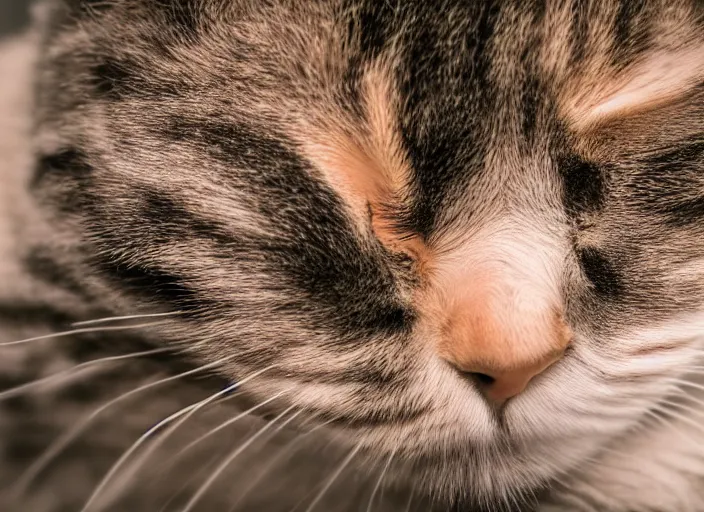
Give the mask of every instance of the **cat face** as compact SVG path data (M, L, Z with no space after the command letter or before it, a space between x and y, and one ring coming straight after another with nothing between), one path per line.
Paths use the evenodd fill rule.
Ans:
M704 317L704 221L704 56L700 6L682 0L663 10L658 3L531 6L523 2L445 2L441 7L420 2L232 2L143 2L135 0L56 9L38 100L40 158L34 188L80 251L86 278L115 309L180 311L161 336L200 363L223 360L218 372L232 381L267 368L247 389L261 399L280 393L277 407L293 406L345 433L364 458L393 460L422 487L444 495L466 494L478 501L530 492L587 460L613 440L644 423L663 400L680 390L674 381L696 366Z

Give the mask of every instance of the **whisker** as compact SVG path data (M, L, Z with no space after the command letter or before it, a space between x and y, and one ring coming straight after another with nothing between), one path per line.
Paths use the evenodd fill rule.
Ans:
M190 512L208 489L220 475L234 460L238 456L259 437L270 428L273 424L291 411L296 406L292 405L278 415L234 451L217 467L213 473L196 492L183 509L182 512ZM287 424L295 417L293 416L286 421Z
M694 400L693 397L682 397L686 399L688 398L695 402L695 405L682 403L667 402L668 407L673 407L682 411L688 415L688 418L690 414L694 418L700 418L704 417L704 410L701 409L702 401L700 400ZM704 425L699 425L700 429L704 432Z
M215 465L220 458L220 453L215 453L205 464L191 475L187 479L183 484L178 491L174 492L168 500L161 507L159 512L165 512L171 503L181 495L188 487L202 476L206 476L202 474L210 471L211 467Z
M627 458L629 461L646 460L642 457L633 456L635 455L628 453L609 447L605 447L600 451L604 454L610 454L616 457L616 459L612 459L612 463L609 467L616 469L620 467L617 463L619 462L618 458L622 461ZM634 476L636 475L648 477L652 474L648 472L641 469L640 465L635 465L631 470Z
M72 323L71 326L78 327L98 324L103 323L114 322L146 318L154 318L180 315L184 313L180 311L176 311L174 312L130 315L107 317L76 322Z
M651 418L663 427L678 434L684 438L685 438L694 446L700 444L700 440L685 429L683 425L672 424L678 421L682 421L683 417L680 415L675 413L670 409L666 409L661 405L654 409L646 412L647 416ZM701 430L701 427L697 427L698 423L691 421L685 421L688 425L696 428L696 430Z
M409 495L409 497L406 508L405 507L405 512L411 512L411 507L413 502L414 494L414 490L412 489Z
M257 485L274 466L280 460L286 455L290 455L291 450L299 443L319 429L332 422L332 419L316 426L308 431L301 434L295 438L279 451L260 472L256 479L252 480L246 488L241 491L240 495L230 509L229 512L234 512L243 500ZM276 428L276 432L280 431L285 425ZM297 414L301 412L300 410Z
M383 479L390 466L390 465L395 454L395 448L389 455L385 465L373 490L368 503L367 512L371 512L373 504L374 499L381 485Z
M288 424L300 415L300 414L304 411L300 410L292 414L290 418L285 422L275 429L272 434L275 435L282 431Z
M117 472L128 458L148 439L162 428L174 420L197 410L223 395L229 393L240 384L236 383L200 401L185 407L167 417L159 422L148 430L123 454L102 479L81 510L81 512L86 512L90 507L111 479ZM224 361L234 357L234 355L219 359L216 363L220 364ZM215 367L215 362L210 364Z
M121 482L128 483L135 473L142 467L145 462L157 448L165 442L168 437L199 410L199 409L211 402L209 401L195 408L173 425L158 439L145 450L138 458L133 461L128 469L121 478ZM276 366L272 365L253 373L237 382L235 386L239 387L256 377ZM241 418L264 404L263 403L251 408L247 412L237 415ZM265 402L268 403L281 396L286 391L282 391Z
M113 356L96 359L81 363L69 369L58 372L53 374L0 392L0 400L2 400L19 395L35 387L39 387L44 384L58 380L60 381L63 377L71 376L98 365L122 360L171 351L173 349L165 348L161 348L123 355Z
M231 425L260 408L270 403L280 397L284 392L282 391L245 411L222 423L188 444L171 458L163 464L162 469L169 467L178 459L184 455L191 448L217 432Z
M320 501L335 481L349 464L361 448L362 442L360 441L351 451L338 467L338 468L328 480L324 486L314 499L306 510L306 512L312 512L315 507Z
M131 325L119 326L90 327L77 329L28 338L20 340L0 343L0 347L10 346L28 343L42 340L69 336L79 334L131 330L167 324L166 320L165 321L155 322Z
M553 486L562 488L564 490L570 493L564 497L561 493L560 495L562 501L566 500L573 508L576 504L582 512L600 512L575 493L574 485L571 484L571 479L567 471L561 469L553 480ZM588 456L584 462L585 470L589 470L602 462L594 456ZM584 486L584 482L579 482Z
M520 510L519 504L515 494L511 489L508 489L508 498L512 503L515 508L513 509L517 510ZM504 500L505 504L507 500Z
M91 424L95 418L111 407L128 398L148 389L210 369L220 364L224 361L221 360L172 376L153 382L148 383L112 399L95 410L87 416L79 423L69 430L68 430L52 444L48 448L25 472L16 485L17 489L16 496L21 496L26 490L31 483L52 460L57 456Z
M586 499L584 487L586 487L589 494L598 501L603 503L606 497L601 492L598 488L584 480L575 481L569 469L560 469L556 471L558 476L554 481L555 484L561 487L570 493L566 495L560 494L561 506L565 500L570 506L579 508L571 508L568 510L579 510L583 512L602 512ZM603 452L600 451L586 457L583 461L584 471L592 471L595 466L602 468L607 464L602 456ZM611 464L605 467L618 469L618 466ZM608 451L618 455L619 451L610 449ZM575 482L582 489L577 489L574 484L569 482Z
M311 488L293 507L289 512L297 512L301 506L305 504L310 502L309 498L315 496L320 486L316 485ZM339 432L334 435L326 439L326 443L317 447L321 453L326 449L329 449L331 445L334 445L336 441L335 440L339 438ZM334 417L324 423L323 425L334 422L337 419Z

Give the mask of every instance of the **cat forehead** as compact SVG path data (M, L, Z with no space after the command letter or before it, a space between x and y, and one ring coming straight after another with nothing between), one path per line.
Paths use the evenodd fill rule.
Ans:
M298 247L319 244L311 254L338 259L323 268L338 268L341 260L350 261L350 282L377 269L379 281L390 280L378 241L395 251L409 252L424 270L453 270L469 261L467 256L524 261L539 269L546 258L555 263L553 271L565 260L565 212L562 183L551 158L551 140L562 137L571 92L582 90L576 78L590 77L586 63L600 61L599 74L627 81L643 60L634 56L656 55L645 47L630 49L616 65L614 21L600 21L599 12L586 15L600 31L573 26L571 12L551 7L542 19L507 1L492 11L483 3L454 3L454 16L440 17L434 7L410 2L388 12L387 2L364 3L347 13L309 3L281 4L271 11L266 3L238 17L191 9L190 35L186 38L173 14L142 3L149 15L134 24L93 28L88 41L71 31L58 43L75 47L56 49L56 76L63 87L45 87L44 91L61 91L81 80L81 109L71 94L55 94L51 108L70 111L61 122L62 134L84 130L75 138L95 146L102 142L106 165L98 165L93 179L107 196L138 196L141 189L163 191L199 204L207 217L224 216L212 230L235 229L292 239ZM599 293L616 295L628 287L628 261L610 262L605 230L642 244L616 226L619 222L641 235L643 227L633 225L644 217L627 205L628 216L608 215L617 219L587 241L605 248L600 254L591 246L583 258ZM513 238L526 235L520 244L499 244L488 254L470 243L484 226ZM300 275L311 276L316 267L293 250L282 256ZM571 180L577 189L597 172L578 161L570 163L587 177ZM166 201L152 211L174 215L185 209ZM332 294L324 299L336 308L347 303ZM363 292L360 302L379 295L382 288ZM348 216L357 224L357 237L350 236ZM118 1L99 16L107 16L121 5ZM448 259L434 259L438 245ZM85 147L89 160L100 150ZM130 9L114 20L136 16ZM390 321L403 323L403 316L393 314ZM536 249L549 250L544 259ZM230 208L238 201L247 208ZM130 186L116 193L118 184Z
M75 45L74 52L87 55L89 77L77 72L76 79L86 79L100 102L156 102L153 107L193 119L203 115L234 119L246 118L286 134L304 149L338 188L357 187L367 196L375 186L398 196L413 177L416 196L414 223L433 223L434 211L452 193L478 176L503 169L525 172L531 159L545 161L553 136L563 123L575 131L647 105L657 105L687 91L701 80L701 39L695 1L676 0L666 10L656 2L644 2L641 9L624 9L616 2L598 2L577 11L566 3L550 3L542 10L512 1L490 3L445 2L442 17L436 8L425 4L363 1L261 4L243 1L230 4L195 2L186 9L166 9L163 4L133 0L111 4L83 23L90 35L87 41L72 33L59 43ZM103 20L114 30L89 27ZM491 186L474 192L492 194Z

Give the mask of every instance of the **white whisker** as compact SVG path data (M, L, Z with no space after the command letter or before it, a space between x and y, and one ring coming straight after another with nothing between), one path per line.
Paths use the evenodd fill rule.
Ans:
M231 425L260 408L272 402L284 394L284 392L282 391L245 411L226 421L202 435L187 445L177 453L169 460L164 463L162 467L168 467L184 454L191 448L217 432Z
M300 410L292 414L290 418L283 423L273 431L272 435L275 435L285 428L286 426L303 412L304 411ZM289 389L287 391L291 389L289 387Z
M81 512L86 512L102 491L128 458L148 439L162 428L174 420L185 415L189 415L220 397L230 392L241 384L236 383L200 401L183 408L162 420L145 432L118 460L110 469L100 482L81 510ZM216 363L221 364L224 361L234 357L234 355L220 359ZM180 425L183 422L179 422L176 426ZM211 363L214 367L215 363Z
M515 508L515 510L520 510L519 504L516 498L515 494L513 490L509 488L508 491L508 497L513 504Z
M131 330L156 326L166 324L166 321L161 321L159 322L155 322L131 325L119 326L110 326L86 328L82 328L39 336L24 339L15 341L0 343L0 347L10 346L48 339L63 337L79 334L118 331Z
M409 495L409 497L406 508L405 507L405 512L411 512L411 508L413 501L414 496L414 492L412 489L411 492Z
M76 365L69 369L58 372L53 374L0 392L0 400L6 399L23 393L36 387L58 380L60 381L63 377L72 376L85 370L95 366L131 358L135 358L153 354L166 352L172 350L167 348L161 348L123 355L113 356L87 361Z
M695 417L700 417L704 416L704 411L701 407L704 403L702 399L693 397L693 396L685 394L681 397L683 401L687 401L694 402L689 404L680 402L670 401L665 402L669 407L673 407L682 411ZM700 428L704 429L704 425L700 425Z
M199 410L211 401L208 401L190 411L186 415L173 425L158 439L153 443L141 454L131 464L128 469L121 478L121 482L129 482L135 472L139 470L144 463L159 446L165 442L168 437ZM263 369L253 373L245 378L239 380L236 384L238 388L249 381L272 368L274 364ZM240 418L264 404L260 404L252 408L247 412L239 415ZM285 392L283 391L268 400L267 403L281 396Z
M351 451L338 467L338 468L328 480L324 486L314 499L306 510L306 512L312 512L313 510L343 471L349 464L361 448L362 442L360 441Z
M114 322L129 320L148 318L154 318L181 315L182 311L177 311L175 312L158 313L146 314L142 314L119 316L107 317L96 319L81 321L72 323L71 326L78 327L92 325L103 323Z
M238 506L251 490L255 488L257 485L264 477L273 468L275 464L285 456L290 454L291 450L304 439L316 431L329 423L329 421L316 426L308 431L301 434L295 438L279 451L260 472L256 479L250 482L248 486L241 491L240 495L230 509L229 512L234 512ZM286 425L282 425L275 430L275 433L281 430ZM294 416L294 417L302 412L303 411L298 411Z
M201 372L214 367L222 363L222 359L221 360L172 376L153 382L148 383L121 395L109 401L101 406L85 417L82 421L66 432L49 446L49 447L25 472L16 485L16 495L21 496L34 479L45 467L89 426L95 418L111 407L124 400L141 392L157 386Z
M622 460L627 457L629 461L630 460L639 460L648 461L643 457L637 457L629 453L628 454L624 452L610 447L606 447L600 451L605 454L610 454ZM648 472L643 470L636 466L631 470L634 475L638 475L642 477L649 477L652 475ZM620 466L613 464L607 466L618 470ZM618 462L615 459L614 462Z
M295 407L292 405L278 415L234 451L217 467L213 473L196 492L183 509L182 512L190 512L207 490L221 474L234 460L238 456L250 445L273 425L277 421ZM287 419L287 423L291 421L293 417Z
M210 468L216 464L220 458L221 453L215 453L199 470L194 472L180 487L181 488L172 494L172 495L161 508L159 512L164 512L168 510L172 502L188 488L188 486L201 477L206 472L210 471ZM166 472L163 472L165 477Z
M367 512L371 512L373 504L374 499L381 485L383 479L390 466L390 465L395 454L395 449L389 455L385 465L373 490L368 503Z
M583 498L575 494L574 494L567 497L567 502L571 507L576 505L580 507L580 512L604 512L597 509ZM592 486L589 486L593 493L594 487ZM569 510L575 510L574 508ZM574 491L574 489L571 490Z

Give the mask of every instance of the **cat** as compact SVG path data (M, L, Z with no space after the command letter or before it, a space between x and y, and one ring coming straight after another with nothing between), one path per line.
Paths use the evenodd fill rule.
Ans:
M51 0L35 5L32 28L0 47L0 509L19 512L88 511L520 511L700 512L704 510L704 365L704 4L697 0L440 0Z

